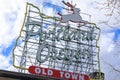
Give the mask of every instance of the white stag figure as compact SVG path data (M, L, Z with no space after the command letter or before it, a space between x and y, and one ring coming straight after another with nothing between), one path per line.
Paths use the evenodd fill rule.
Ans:
M80 9L79 8L75 8L75 6L74 6L68 2L67 3L63 1L62 1L64 4L71 8L71 12L72 11L74 12L71 14L63 15L59 13L57 14L61 16L61 22L64 23L69 21L77 23L86 23L86 21L82 20L82 17L80 15Z

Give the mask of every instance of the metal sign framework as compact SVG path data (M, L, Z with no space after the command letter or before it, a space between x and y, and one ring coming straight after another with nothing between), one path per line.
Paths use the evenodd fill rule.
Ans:
M84 74L88 74L97 70L101 71L100 70L100 66L99 53L100 50L98 45L97 45L100 35L100 29L93 23L89 23L84 25L75 23L76 24L70 23L72 22L66 23L58 23L60 22L58 17L56 17L46 16L45 14L41 13L39 8L33 5L34 4L27 3L26 10L26 12L24 22L20 32L20 34L16 41L16 44L13 50L13 66L20 69L19 70L20 72L24 72L26 73L30 65L31 66L39 66L47 68L52 68L54 69L66 71L79 73Z

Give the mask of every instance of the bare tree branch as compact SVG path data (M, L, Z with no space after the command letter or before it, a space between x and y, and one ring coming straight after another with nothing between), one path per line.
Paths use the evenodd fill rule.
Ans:
M115 71L119 73L120 73L120 70L116 68L111 64L102 59L105 64L106 64L110 67Z
M109 25L107 26L114 27L108 23L112 23L109 21L112 21L113 25L114 25L118 24L119 28L120 27L120 23L119 23L120 21L120 0L107 0L107 1L103 3L99 2L96 2L98 5L97 9L102 10L106 11L105 12L104 15L108 18L107 21L104 21L103 19L104 24ZM113 20L114 20L114 21L113 22Z

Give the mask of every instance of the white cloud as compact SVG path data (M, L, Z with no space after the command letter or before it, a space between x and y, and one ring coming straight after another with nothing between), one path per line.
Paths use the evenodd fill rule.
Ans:
M7 53L8 55L9 56L5 56L2 52L2 50L7 48L18 35L23 21L25 10L25 0L0 0L0 23L1 21L0 28L0 61L3 63L0 63L0 69L10 69L8 68L12 67L11 60L12 62L12 59L11 52Z
M101 62L101 71L105 73L105 80L115 80L113 79L119 80L120 77L119 76L118 77L119 73L115 71L111 68L112 67L107 64L108 63L112 65L119 70L119 67L118 67L120 63L119 64L120 57L118 56L115 55L117 54L114 54L116 50L114 49L115 45L113 43L114 32L109 33L111 32L109 32L105 33L107 32L103 33L102 32L99 42L100 50L101 48L100 54L101 58L100 56Z
M107 54L103 52L108 52L108 50L110 46L113 42L114 33L102 33L100 36L99 45L101 49L102 52L100 53L104 54L102 55Z
M25 10L24 12L25 6L25 2L21 0L9 0L11 1L7 0L1 0L0 3L1 3L0 8L1 12L0 10L0 23L1 21L0 27L1 31L0 32L0 45L4 45L6 47L11 44L12 40L18 35L21 25L20 26L21 22L21 19L23 19L23 17Z
M108 52L111 52L113 49L115 45L114 44L110 44L109 49L108 47Z
M0 69L2 69L12 71L16 71L18 70L14 67L13 66L11 62L12 61L12 57L11 54L7 56L5 56L0 53Z
M6 69L10 67L11 65L11 63L9 62L11 59L11 57L9 56L7 57L1 54L0 55L0 69Z

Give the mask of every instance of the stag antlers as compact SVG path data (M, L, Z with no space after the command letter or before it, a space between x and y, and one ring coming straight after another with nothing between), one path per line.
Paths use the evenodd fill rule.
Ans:
M74 6L68 2L67 3L64 1L61 2L63 3L69 7L73 8Z
M82 19L82 18L79 13L81 11L77 8L74 7L76 6L74 6L68 2L62 1L64 4L71 8L71 12L72 11L74 12L71 14L63 15L59 13L57 14L61 16L61 22L64 23L70 21L77 23L83 22L84 23L84 21Z
M67 6L71 8L71 12L72 11L74 12L71 14L63 15L59 13L57 14L61 16L61 22L63 23L67 23L65 22L71 21L77 23L82 23L86 24L90 22L82 20L82 17L80 15L80 9L79 8L75 8L76 3L74 6L68 2L62 1L62 3L63 3Z

